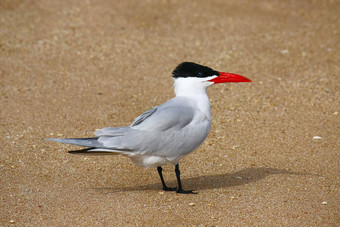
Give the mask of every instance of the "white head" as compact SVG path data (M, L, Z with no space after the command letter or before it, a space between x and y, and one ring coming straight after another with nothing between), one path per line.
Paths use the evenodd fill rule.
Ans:
M172 75L174 79L174 86L176 95L191 94L195 95L200 94L206 94L207 88L211 85L219 83L242 82L251 82L251 80L245 77L236 74L221 72L216 71L208 67L194 63L190 62L184 62L179 64L173 72Z

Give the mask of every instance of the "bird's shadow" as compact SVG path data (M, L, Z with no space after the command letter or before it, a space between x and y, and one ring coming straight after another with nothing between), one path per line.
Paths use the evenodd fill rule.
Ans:
M232 173L227 173L187 178L182 179L182 183L186 189L194 189L198 191L203 190L215 189L222 188L238 186L247 184L261 180L270 175L277 174L282 174L312 176L317 176L319 175L308 173L296 172L288 170L280 169L265 167L251 167L253 168L248 168ZM157 190L161 190L161 183L143 185L139 186L127 187L107 187L93 188L105 193L114 193L124 191L134 191ZM166 183L169 186L176 186L178 182L174 181L170 181Z

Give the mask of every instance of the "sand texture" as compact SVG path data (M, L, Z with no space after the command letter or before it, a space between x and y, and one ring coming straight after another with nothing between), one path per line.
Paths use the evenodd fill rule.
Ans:
M340 4L339 0L316 0L282 1L278 0L144 1L77 0L45 1L0 0L0 226L339 226L340 189L340 97L339 52ZM48 137L91 137L96 128L128 126L135 117L152 107L161 104L174 96L171 75L172 70L182 61L193 61L221 71L237 73L252 79L253 83L221 84L209 87L212 113L212 129L206 141L195 151L180 162L184 189L196 189L198 195L184 195L161 191L161 185L156 168L146 169L135 166L128 158L121 156L88 157L67 154L76 146L59 144L43 140ZM170 187L177 185L173 166L165 166L164 175Z

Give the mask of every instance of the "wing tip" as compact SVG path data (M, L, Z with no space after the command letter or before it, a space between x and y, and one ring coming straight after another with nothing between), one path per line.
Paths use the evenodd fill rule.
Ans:
M55 138L44 138L44 140L48 141L61 142L59 141L63 139Z
M85 149L77 150L73 150L67 152L70 154L86 154L91 153L88 151L94 148L86 148Z

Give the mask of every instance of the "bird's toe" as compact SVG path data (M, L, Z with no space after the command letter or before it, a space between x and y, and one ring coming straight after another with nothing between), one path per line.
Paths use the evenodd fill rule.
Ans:
M176 193L183 194L196 194L198 193L193 190L188 190L178 189L177 188Z
M176 191L177 189L178 188L164 187L163 186L163 191Z

